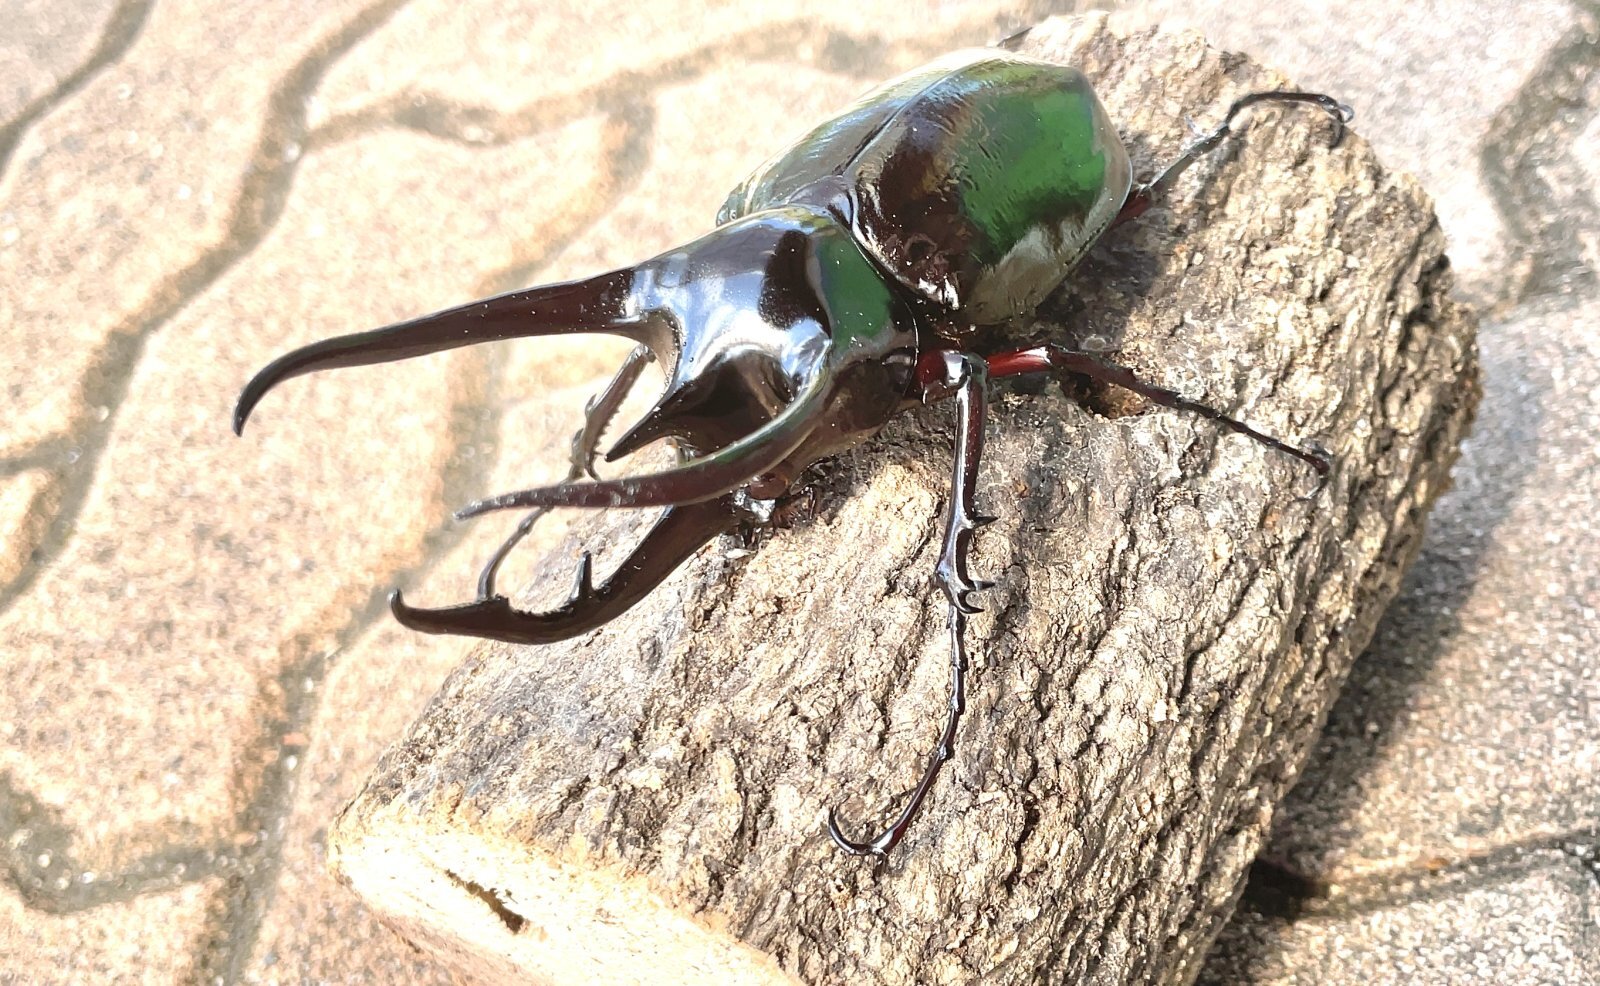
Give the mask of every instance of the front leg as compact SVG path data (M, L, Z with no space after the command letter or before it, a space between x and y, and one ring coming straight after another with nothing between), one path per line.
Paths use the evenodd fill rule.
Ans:
M573 436L570 452L570 466L564 482L574 482L587 477L595 479L594 465L603 433L646 366L653 358L648 348L640 345L631 352L608 385L586 403L584 424ZM479 576L478 601L483 602L496 596L495 583L499 568L515 547L527 536L538 521L550 510L546 507L538 507L529 511L485 563Z
M959 420L953 471L953 483L936 577L948 600L947 624L951 657L951 684L946 722L921 778L894 822L878 836L866 842L851 841L842 832L835 809L828 812L827 831L837 846L849 854L883 857L903 839L945 763L953 757L956 734L965 706L965 676L969 663L964 644L966 616L979 610L966 599L969 593L990 587L991 583L971 579L967 565L973 531L993 519L974 514L972 508L984 442L987 399L988 368L980 357L953 351L934 351L919 360L919 377L923 383L923 402L930 402L956 396Z

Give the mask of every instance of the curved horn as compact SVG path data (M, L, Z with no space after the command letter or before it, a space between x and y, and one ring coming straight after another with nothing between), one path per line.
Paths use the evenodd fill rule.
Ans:
M615 573L597 588L590 581L591 561L587 551L580 562L576 584L569 600L553 610L535 613L514 609L506 597L497 595L471 603L439 609L419 609L406 605L398 589L390 597L391 610L398 621L411 629L429 633L469 635L523 644L543 644L562 640L592 630L617 617L647 595L702 546L715 537L736 528L740 517L729 496L672 508L665 511Z
M757 431L717 451L657 473L594 482L566 483L509 493L472 503L455 513L458 520L497 510L538 507L639 507L685 505L711 499L730 492L778 466L808 438L827 412L834 394L835 382L829 351L820 352L811 373L792 402Z
M542 286L504 294L365 332L323 340L282 355L257 373L241 392L232 421L238 435L256 405L271 388L288 379L318 370L376 364L420 356L478 343L524 337L579 333L611 333L648 345L660 359L667 355L659 350L668 343L659 325L628 312L633 270L625 269L585 280Z

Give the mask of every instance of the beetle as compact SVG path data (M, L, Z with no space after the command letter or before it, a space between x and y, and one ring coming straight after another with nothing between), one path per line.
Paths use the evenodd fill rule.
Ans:
M952 486L934 578L947 598L951 669L949 712L919 781L887 829L864 841L850 839L831 810L826 831L844 852L882 858L902 840L953 749L965 701L965 620L976 609L969 596L989 586L967 571L973 532L989 519L974 512L990 378L1038 374L1083 378L1131 390L1157 405L1192 412L1328 473L1326 456L1273 438L1210 407L1147 383L1122 366L1051 343L993 353L992 328L1032 312L1109 228L1136 217L1161 200L1181 173L1230 134L1237 114L1261 102L1309 104L1331 115L1335 147L1354 113L1327 95L1292 91L1256 92L1233 102L1220 125L1194 140L1155 178L1135 185L1128 153L1088 80L1077 70L996 48L950 54L879 87L766 162L730 194L709 234L639 264L585 279L507 293L370 331L315 342L274 360L247 382L233 414L236 434L267 391L287 379L322 369L383 363L493 340L577 333L614 333L637 343L615 378L587 407L566 482L483 499L460 509L457 520L517 507L531 511L485 564L473 602L437 609L412 607L397 590L389 597L394 618L412 629L539 645L575 636L619 616L713 538L757 524L811 464L867 440L903 408L954 398L958 410ZM497 568L542 512L555 507L665 508L618 570L597 587L585 552L570 599L547 612L520 611L495 589ZM677 445L677 465L651 474L600 480L593 471L602 433L648 361L660 360L668 377L663 395L605 453L608 462L665 438Z

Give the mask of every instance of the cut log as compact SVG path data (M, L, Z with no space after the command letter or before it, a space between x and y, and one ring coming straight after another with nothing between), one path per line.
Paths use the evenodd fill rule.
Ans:
M1428 200L1410 178L1384 170L1357 134L1332 149L1327 115L1302 108L1257 111L1244 136L1195 166L1167 205L1112 233L1022 335L1111 349L1141 373L1292 442L1320 442L1336 460L1325 486L1300 462L1191 416L1158 409L1112 419L1048 387L996 384L978 508L1001 519L978 534L973 573L998 580L967 632L975 667L956 751L908 838L883 864L840 854L823 830L834 805L857 834L882 827L916 779L943 718L948 668L943 601L932 583L954 431L949 407L903 415L871 444L818 469L818 515L766 537L750 557L714 544L621 620L561 646L482 646L388 754L329 836L334 870L407 937L474 980L596 983L1183 983L1194 977L1344 677L1395 592L1470 421L1477 394L1474 315L1450 299L1444 240ZM1209 125L1236 96L1285 81L1192 35L1119 32L1101 16L1045 22L1021 49L1085 69L1123 131L1142 175L1177 154L1187 113ZM619 558L626 542L596 545L599 558Z

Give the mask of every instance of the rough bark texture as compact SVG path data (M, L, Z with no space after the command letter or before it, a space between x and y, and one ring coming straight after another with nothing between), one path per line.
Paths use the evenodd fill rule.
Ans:
M947 666L943 602L931 584L953 432L947 407L900 417L873 444L820 470L818 517L768 538L750 558L708 549L621 621L563 646L480 648L385 759L329 837L335 870L410 938L473 977L593 982L1187 982L1230 911L1243 877L1352 660L1365 644L1419 543L1424 512L1443 488L1477 396L1473 316L1449 299L1443 234L1416 183L1381 168L1357 135L1330 151L1328 119L1315 111L1260 111L1245 137L1195 167L1170 204L1107 237L1029 334L1112 348L1139 371L1293 441L1317 440L1337 457L1332 479L1319 491L1304 465L1186 415L1161 410L1110 420L1044 387L996 388L979 508L1001 519L979 535L973 571L998 580L968 632L977 666L956 753L910 837L883 866L840 855L822 832L826 810L837 803L856 832L879 826L917 775L944 712ZM1188 113L1209 124L1235 96L1284 81L1187 35L1118 33L1100 16L1036 27L1024 50L1083 67L1119 122L1142 174L1176 153Z

